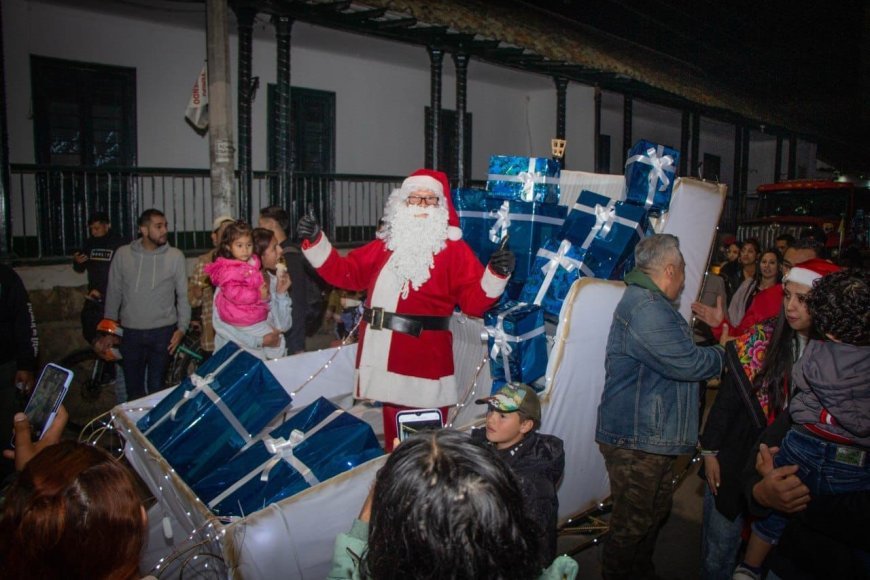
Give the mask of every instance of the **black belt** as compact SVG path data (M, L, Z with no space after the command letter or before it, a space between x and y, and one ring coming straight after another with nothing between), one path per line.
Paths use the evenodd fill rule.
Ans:
M414 336L419 337L423 330L449 330L450 317L411 315L402 315L394 313L385 312L383 308L364 308L363 319L368 323L370 330L380 330L384 328Z

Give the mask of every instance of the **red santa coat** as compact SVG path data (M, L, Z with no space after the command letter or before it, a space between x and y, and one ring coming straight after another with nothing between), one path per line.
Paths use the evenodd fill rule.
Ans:
M402 281L386 266L393 254L382 240L376 240L341 257L322 234L315 244L303 243L303 253L324 280L336 287L353 291L367 290L366 307L382 307L387 312L412 315L451 316L457 303L467 315L480 316L496 302L507 284L507 278L502 278L483 266L464 241L447 240L445 248L435 255L431 276L418 290L410 289L407 298L401 298ZM454 405L459 398L454 371L451 332L425 330L417 337L387 329L372 330L362 321L359 334L355 397L419 408Z

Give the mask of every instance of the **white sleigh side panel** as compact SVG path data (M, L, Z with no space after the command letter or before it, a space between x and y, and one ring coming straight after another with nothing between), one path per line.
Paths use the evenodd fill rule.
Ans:
M614 310L625 290L625 283L588 278L582 278L574 284L563 306L547 371L547 391L544 397L542 432L556 435L564 441L566 461L564 478L559 489L559 516L561 520L592 507L609 495L609 480L595 438L597 410L605 380L605 354L607 340Z

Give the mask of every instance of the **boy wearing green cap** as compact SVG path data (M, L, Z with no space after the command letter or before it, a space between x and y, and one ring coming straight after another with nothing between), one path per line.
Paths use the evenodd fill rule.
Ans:
M530 386L520 383L512 383L503 387L492 396L476 400L476 404L487 404L486 428L472 430L472 440L490 449L507 463L519 481L527 514L538 526L543 537L540 547L540 558L542 565L547 566L556 556L556 529L558 510L556 487L564 472L564 452L562 440L552 435L538 433L541 422L541 406L537 394Z

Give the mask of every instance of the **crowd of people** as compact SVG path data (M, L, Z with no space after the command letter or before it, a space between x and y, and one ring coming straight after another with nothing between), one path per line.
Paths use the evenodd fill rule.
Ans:
M159 209L146 210L139 219L139 237L128 245L113 236L106 216L93 216L89 245L74 257L75 268L87 270L89 300L82 314L84 335L100 342L91 325L103 317L117 321L124 333L120 345L126 392L132 400L159 389L166 363L194 317L201 326L201 346L208 353L231 341L265 360L301 351L318 278L340 290L327 310L342 326L342 339L355 331L358 342L353 396L381 405L385 447L391 452L350 530L337 538L329 578L582 578L576 560L557 554L558 487L571 451L558 437L540 432L543 408L533 386L511 382L476 404L486 405L485 426L468 434L447 428L424 432L399 443L396 417L403 412L438 409L444 425L448 409L458 403L449 320L455 308L476 317L498 302L516 265L513 253L499 248L484 266L463 242L445 174L421 168L390 195L375 241L342 255L331 244L314 215L304 215L294 227L299 241L288 240L289 216L281 207L263 208L256 226L225 215L212 224L213 249L199 257L189 278L182 253L168 244L168 224ZM625 275L626 289L614 313L606 346L606 376L594 433L610 479L612 508L600 562L604 579L657 579L653 558L659 531L672 509L675 459L698 451L703 459L699 475L704 479L701 579L870 577L870 543L864 530L870 493L870 274L860 269L842 269L826 259L824 246L811 237L780 236L775 247L763 248L754 240L723 239L723 264L708 277L707 292L691 308L710 333L695 334L676 308L684 287L686 266L677 237L661 234L645 237L635 248L635 268ZM65 411L39 441L33 442L27 418L5 402L0 408L15 434L16 450L3 453L13 470L0 514L0 563L7 578L138 578L147 520L133 474L118 461L88 445L61 441ZM0 266L3 380L27 390L34 382L37 343L25 289L13 270ZM699 384L715 378L720 384L705 422Z

